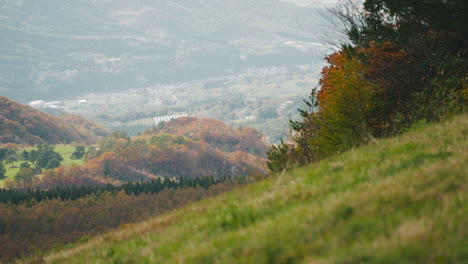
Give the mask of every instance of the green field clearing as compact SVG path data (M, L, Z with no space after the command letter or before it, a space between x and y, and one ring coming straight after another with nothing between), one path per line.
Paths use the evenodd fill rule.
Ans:
M59 153L62 156L63 160L60 164L65 167L70 167L74 164L76 164L80 165L84 164L84 159L72 160L70 156L74 152L75 148L75 146L69 145L57 145L53 147L55 147L55 151ZM6 178L0 180L0 188L3 188L6 179L13 179L16 174L19 170L19 167L21 163L26 162L24 161L17 161L13 163L13 167L11 164L4 164L6 171ZM38 148L27 148L16 151L19 156L23 150L31 151L31 150L36 149ZM84 150L86 151L89 149L87 148Z

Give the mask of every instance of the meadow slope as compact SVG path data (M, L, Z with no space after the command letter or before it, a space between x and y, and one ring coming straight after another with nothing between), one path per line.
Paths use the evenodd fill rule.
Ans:
M139 224L131 225L72 247L30 260L48 263L394 263L465 263L468 259L468 211L466 190L468 183L468 115L464 114L442 123L415 128L399 137L372 142L367 146L361 147L300 169L274 176L268 179L207 200L195 203Z

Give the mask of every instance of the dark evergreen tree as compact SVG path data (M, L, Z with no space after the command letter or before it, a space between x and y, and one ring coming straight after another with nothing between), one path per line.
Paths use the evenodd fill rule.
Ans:
M103 165L103 175L107 176L111 176L112 172L111 174L111 169L110 164L108 160L104 160Z
M5 160L8 156L9 150L6 148L0 148L0 161L1 161Z
M38 152L35 150L31 150L29 154L29 161L30 161L34 164L35 164L38 158Z
M17 160L17 158L15 156L11 155L7 158L6 163L7 163L11 165L12 168L14 166L14 162L18 161Z
M20 168L30 168L30 164L28 162L24 162L20 164Z
M53 158L48 161L46 166L45 169L53 169L59 167L61 165L61 161L60 160L56 158Z
M2 162L0 160L0 179L6 178L6 170Z
M71 156L71 159L82 159L84 157L85 153L85 147L81 146L77 146Z
M23 150L22 155L22 159L25 161L29 161L29 152L27 150Z
M54 151L54 147L42 144L39 144L38 147L37 153L36 166L39 168L44 168L51 169L56 168L60 166L60 162L64 160L63 159L59 153Z

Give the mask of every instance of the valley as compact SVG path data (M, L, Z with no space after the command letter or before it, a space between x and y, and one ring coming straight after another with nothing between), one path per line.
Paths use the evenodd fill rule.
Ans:
M143 119L164 115L187 113L194 117L219 119L232 125L251 125L269 136L269 142L276 143L287 131L288 117L297 118L296 108L301 107L302 100L317 84L324 57L331 50L324 44L321 26L324 22L319 13L325 5L323 1L252 1L244 0L227 3L219 0L195 1L188 5L173 1L121 0L109 2L87 0L71 1L50 0L47 6L28 1L7 1L0 6L0 33L4 36L3 47L0 53L0 94L25 104L38 101L51 102L60 101L59 105L50 103L47 112L58 115L64 111L71 114L77 114L116 130L122 130L133 136L151 127ZM262 118L262 112L276 110L278 116L275 121ZM291 100L295 102L294 106L282 111L277 111L283 103ZM282 130L272 127L272 121L287 125ZM86 99L88 104L75 103Z
M466 263L468 256L467 162L468 158L468 39L467 0L427 0L415 1L375 0L157 0L0 0L0 263L289 263L425 263Z
M257 128L268 136L268 142L276 144L287 131L287 125L289 118L298 119L297 108L303 108L302 98L307 97L307 90L315 85L317 81L317 75L305 72L292 75L285 70L277 69L273 72L265 71L261 77L257 72L241 77L229 77L197 81L179 84L154 86L117 93L103 94L88 94L78 97L74 100L61 101L59 107L42 109L40 110L79 114L104 125L114 130L121 130L134 137L139 133L154 126L154 118L159 116L187 114L194 117L219 119L233 126L247 125ZM271 126L271 122L285 124L281 130ZM249 80L255 80L253 84Z

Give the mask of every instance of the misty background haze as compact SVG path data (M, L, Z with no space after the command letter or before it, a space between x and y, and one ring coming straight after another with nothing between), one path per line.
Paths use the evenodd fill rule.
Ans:
M234 1L216 0L179 1L123 0L50 0L45 1L3 0L0 4L0 32L2 36L0 56L0 94L23 103L29 103L53 114L65 112L79 114L113 128L135 134L153 125L153 117L186 114L202 117L216 118L235 125L253 125L278 141L281 131L272 132L272 119L280 118L286 128L288 117L296 114L296 109L315 85L325 56L329 49L323 45L322 36L324 22L319 13L326 5L334 1L294 0L238 0Z

